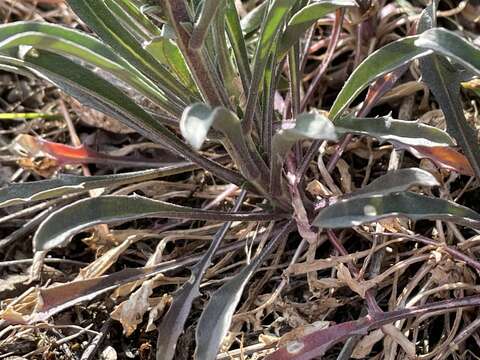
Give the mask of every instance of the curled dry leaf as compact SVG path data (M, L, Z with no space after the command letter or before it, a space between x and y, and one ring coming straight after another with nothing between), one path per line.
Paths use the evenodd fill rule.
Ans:
M111 315L112 318L119 321L123 327L124 333L128 338L136 329L138 324L140 324L143 320L143 316L147 311L149 307L149 298L153 292L151 281L147 281L129 297L129 299L123 302L115 308Z
M127 238L126 240L116 247L109 250L104 254L86 267L80 270L78 275L74 281L78 281L82 280L91 279L103 275L118 259L132 243L139 239L139 237L134 235Z
M353 278L348 269L343 263L341 263L337 265L337 278L346 285L353 291L360 295L363 299L365 296L366 291L370 288L366 286L357 280Z
M173 298L172 296L168 294L164 294L160 299L157 304L153 306L149 313L148 322L146 328L146 332L152 331L156 329L154 322L163 315L166 309L171 303Z

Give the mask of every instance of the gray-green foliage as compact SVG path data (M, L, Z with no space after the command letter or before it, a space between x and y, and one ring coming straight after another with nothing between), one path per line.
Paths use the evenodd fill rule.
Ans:
M285 56L289 55L292 94L299 96L300 50L305 32L320 18L330 13L355 7L357 2L349 0L302 1L292 0L267 0L241 20L233 0L211 1L164 0L161 6L143 6L140 0L67 0L68 4L97 36L92 36L70 28L40 22L20 22L0 26L0 68L24 75L43 77L83 103L117 119L152 141L161 144L187 161L171 168L119 175L87 178L69 177L12 186L0 191L0 207L81 192L98 187L107 188L202 168L221 180L240 186L264 198L266 211L255 213L204 211L141 197L107 196L82 200L56 210L40 226L34 238L35 249L44 251L65 244L75 233L99 223L113 223L146 217L163 217L220 221L278 221L285 226L256 258L213 295L201 318L197 332L197 360L213 360L247 282L275 244L292 231L292 199L285 164L296 144L308 144L311 140L336 142L345 135L370 136L381 142L429 147L445 147L455 145L447 132L415 122L395 120L390 117L360 118L343 112L376 79L420 58L423 76L446 112L449 131L468 156L476 173L480 175L478 145L465 122L459 97L458 65L476 75L480 75L480 50L455 32L436 28L432 19L420 34L403 38L376 50L355 69L337 96L327 117L314 110L298 114L289 123L273 111L274 96L283 74ZM317 214L314 224L321 228L353 227L391 216L405 216L415 220L424 218L449 221L479 229L480 216L473 211L449 201L405 191L414 186L429 187L439 185L432 176L420 169L406 169L377 179L368 186L350 194ZM164 343L160 337L158 359L169 360L175 355L173 350L201 281L216 248L228 229L228 222L217 235L212 251L192 272L192 283L182 289L167 322L177 313L183 318L178 327ZM227 167L198 151L221 143L236 167ZM125 91L125 86L155 104L156 112L134 101ZM212 316L222 314L216 325L212 323ZM152 15L164 22L158 26ZM99 76L97 69L109 76ZM422 20L429 20L426 12Z

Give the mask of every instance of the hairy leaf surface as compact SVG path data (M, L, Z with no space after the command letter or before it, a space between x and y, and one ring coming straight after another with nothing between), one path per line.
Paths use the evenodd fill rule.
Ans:
M97 188L118 186L138 182L145 181L165 176L169 176L194 169L195 165L188 163L180 164L157 169L113 175L93 176L78 176L61 174L58 178L38 181L13 184L1 189L0 190L0 208L33 201L44 200L69 194L81 192Z
M435 127L423 124L419 122L411 121L397 120L390 117L366 118L343 117L334 122L339 136L346 133L375 137L382 142L400 142L412 146L452 146L456 144L451 137L445 132Z
M445 58L433 54L420 60L420 67L423 78L435 96L445 116L448 130L456 139L468 158L477 178L480 179L480 148L475 131L467 122L464 114L460 92L462 78L461 71L457 65L452 64ZM461 37L442 29L426 29L436 25L435 13L437 4L433 2L422 14L419 30L424 31L422 35L415 43L419 46L427 46L447 56L460 62L464 66L480 74L480 50L475 48Z
M150 217L161 218L225 221L267 221L281 218L286 215L266 212L234 213L227 213L219 211L195 209L139 196L102 196L104 197L91 198L80 200L51 213L40 226L33 239L34 246L36 251L46 250L63 245L75 234L92 226L105 223L109 224Z
M427 196L409 192L384 195L376 195L358 198L354 197L336 202L321 211L314 221L314 225L323 228L344 228L357 226L390 217L405 217L415 220L422 220L422 219L447 221L476 229L480 229L480 214L468 208L447 200Z
M195 360L215 360L222 341L229 329L232 317L239 302L244 289L251 277L265 259L275 248L289 233L292 229L293 221L289 221L280 231L256 257L236 275L213 293L207 305L201 314L196 331L196 340L197 346L195 352Z
M393 193L406 191L415 186L424 186L431 187L440 185L437 179L430 173L428 171L417 168L406 168L392 171L376 179L359 190L347 195L352 198L367 197L377 195L385 195Z

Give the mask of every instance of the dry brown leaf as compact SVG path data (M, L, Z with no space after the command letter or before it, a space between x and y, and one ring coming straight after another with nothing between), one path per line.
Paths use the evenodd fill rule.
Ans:
M157 304L153 306L149 313L148 323L147 324L146 328L146 332L156 330L156 326L155 326L154 322L161 317L164 313L166 309L171 303L173 298L172 296L168 294L164 294L160 299ZM150 301L152 300L151 298Z
M59 165L57 161L53 159L46 157L36 159L32 158L20 158L17 162L20 167L26 170L31 171L40 176L44 178L50 178L59 170Z
M134 235L130 236L118 246L109 250L104 254L93 262L84 268L80 270L77 276L74 281L78 281L82 280L91 279L103 275L118 259L129 246L133 243L138 240L138 236Z
M126 300L116 307L114 311L111 313L111 317L121 323L124 329L124 333L128 338L136 329L138 324L140 324L143 320L143 316L147 311L150 305L148 300L152 293L153 293L151 281L147 281Z
M350 289L358 294L363 298L365 297L365 293L369 288L364 282L363 284L356 280L351 276L350 272L346 266L342 263L341 263L336 266L337 270L337 278L342 282L347 285Z
M450 147L430 147L422 146L408 147L407 145L406 149L416 157L420 159L428 158L438 166L445 169L452 170L464 175L473 176L473 169L466 157L455 149Z
M21 274L11 274L13 275L8 275L4 278L0 280L0 295L4 292L14 290L18 284L26 283L29 279L30 277L29 275Z
M352 191L352 178L350 173L350 169L351 167L345 160L341 159L339 159L336 166L340 174L340 180L342 189L344 193L351 193Z
M13 324L28 324L29 320L29 316L27 316L21 313L16 311L14 308L9 306L4 310L0 313L0 318L8 323Z
M444 115L442 110L438 109L434 109L434 110L429 111L422 115L418 120L421 123L439 128L440 129L445 130L446 128L446 123Z
M389 102L396 101L403 99L420 91L424 92L419 107L420 109L424 109L428 108L428 101L429 89L424 83L416 81L410 81L405 83L400 84L385 94L378 103L378 105Z
M310 194L314 196L318 196L327 197L332 196L332 194L325 185L324 185L319 181L316 179L307 184L306 191L310 193Z
M361 359L367 357L371 352L374 345L384 337L383 331L380 329L376 329L378 330L373 331L367 335L362 338L355 347L352 353L351 357L355 359Z

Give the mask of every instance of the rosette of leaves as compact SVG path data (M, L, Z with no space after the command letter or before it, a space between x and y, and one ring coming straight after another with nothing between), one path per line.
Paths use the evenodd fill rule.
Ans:
M300 112L300 49L307 30L319 19L335 11L342 12L358 5L354 0L268 0L242 20L238 14L233 0L163 0L147 5L141 0L67 0L68 4L93 32L94 36L71 28L40 22L18 22L0 26L0 65L2 69L48 80L86 105L117 119L151 141L161 144L187 161L176 167L117 175L85 178L64 176L51 180L14 185L0 191L0 207L56 197L100 187L107 188L201 168L220 180L246 189L232 212L195 209L137 196L103 196L83 199L56 210L41 223L34 237L34 250L41 252L66 245L73 235L94 225L150 217L203 220L224 222L203 259L193 267L191 279L175 295L175 299L160 325L157 359L173 359L176 344L190 311L192 302L199 294L200 282L232 221L274 221L279 225L264 249L234 277L213 294L200 319L197 330L197 359L208 360L215 358L246 284L265 258L298 224L298 200L308 212L307 220L318 229L351 227L393 216L403 216L413 219L445 220L480 230L480 214L450 201L407 191L414 187L437 187L438 181L428 172L418 169L402 169L379 178L366 187L317 212L306 197L292 190L292 174L294 187L301 183L302 163L308 162L321 141L336 142L346 135L368 136L406 148L447 148L458 144L465 150L476 176L480 178L479 149L468 132L455 99L447 106L455 116L452 137L441 130L415 122L396 120L390 117L358 118L344 111L376 79L421 58L424 64L435 63L435 73L427 76L435 94L456 96L463 77L451 71L452 66L463 70L462 74L480 75L480 50L458 34L449 30L425 26L422 33L395 41L374 52L355 69L336 98L327 116L316 110ZM282 119L274 109L274 95L283 77L286 60L289 66L290 92L292 102L291 119ZM234 166L226 166L198 151L221 143ZM243 196L252 192L263 199L264 212L241 212ZM125 92L127 88L155 105L155 111L137 103ZM307 152L302 145L292 151L296 144L310 146ZM304 358L300 349L295 356Z

